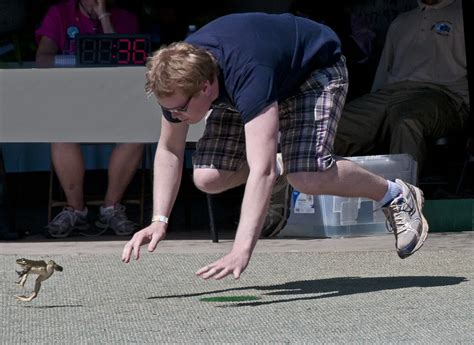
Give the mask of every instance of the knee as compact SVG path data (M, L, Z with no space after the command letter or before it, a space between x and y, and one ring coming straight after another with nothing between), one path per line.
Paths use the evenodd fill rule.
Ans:
M66 164L75 163L82 161L82 153L81 148L79 143L51 143L51 158L55 166L63 163L64 162L69 162Z
M419 107L422 107L422 104L398 104L388 108L387 111L386 122L388 127L394 130L399 129L410 128L415 126L419 126L420 122L419 120L420 114L424 111Z
M215 169L195 169L193 173L193 181L196 187L200 190L206 193L212 194L219 193L223 191L222 186L222 177L219 171Z
M131 143L129 144L133 146L131 147L134 147L137 151L141 151L140 152L144 150L145 144L141 143Z
M120 149L124 151L131 152L139 153L143 152L144 148L144 144L142 143L119 143L121 144L116 144L116 148L120 150Z
M143 158L143 154L145 146L143 143L132 143L128 144L131 145L131 149L137 157Z
M391 116L388 120L388 125L390 138L394 139L395 138L401 138L405 137L410 138L422 138L426 130L422 123L414 116Z
M54 142L56 143L51 143L50 146L52 152L58 152L76 150L80 150L80 144L78 143L70 143Z

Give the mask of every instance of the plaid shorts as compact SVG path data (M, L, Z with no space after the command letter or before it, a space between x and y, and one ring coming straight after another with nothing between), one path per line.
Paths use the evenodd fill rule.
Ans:
M324 171L334 164L333 145L337 127L345 100L348 85L347 78L347 72L344 56L340 61L330 67L314 70L308 78L294 95L279 103L280 139L280 148L281 149L285 173L319 171ZM246 164L244 124L239 113L234 109L224 106L217 105L211 110L206 119L206 127L202 138L198 141L193 162L195 168L213 168L223 170L236 171Z

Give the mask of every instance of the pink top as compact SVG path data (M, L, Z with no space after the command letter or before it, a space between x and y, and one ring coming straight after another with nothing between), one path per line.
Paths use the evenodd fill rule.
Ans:
M75 46L67 47L68 39L68 32L77 32L82 34L103 33L101 23L90 19L81 12L77 5L77 0L68 0L50 7L41 25L36 31L36 40L38 44L42 36L46 36L56 43L61 53L68 49L68 53L75 53ZM138 33L138 22L135 16L130 12L117 8L113 8L109 11L111 14L111 21L116 33L127 33L131 34Z

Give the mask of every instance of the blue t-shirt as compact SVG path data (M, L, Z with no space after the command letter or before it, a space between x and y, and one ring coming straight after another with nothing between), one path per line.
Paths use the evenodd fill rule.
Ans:
M275 101L282 101L294 93L314 69L333 65L340 59L341 51L339 38L330 28L311 20L287 14L242 13L228 15L217 19L204 26L186 39L188 43L205 48L215 57L220 67L220 89L219 102L223 101L240 113L245 124L260 114L263 109ZM170 118L169 113L164 116Z

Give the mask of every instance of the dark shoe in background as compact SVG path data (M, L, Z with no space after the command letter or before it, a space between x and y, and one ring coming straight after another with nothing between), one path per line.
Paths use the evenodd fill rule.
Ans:
M281 175L277 179L273 188L269 207L266 219L261 233L261 237L276 237L286 224L290 214L291 196L292 189L287 180L284 174L282 158L280 152L277 156L277 163L279 167Z

